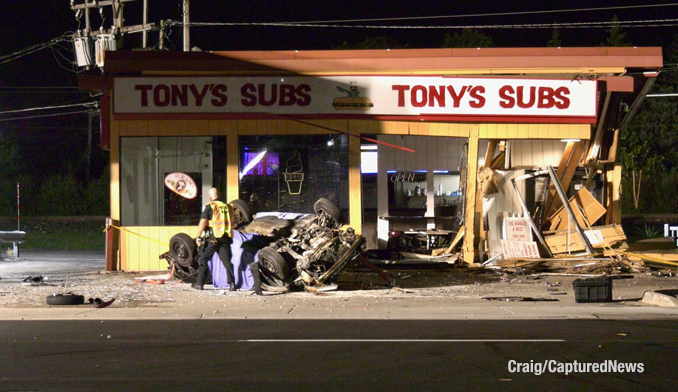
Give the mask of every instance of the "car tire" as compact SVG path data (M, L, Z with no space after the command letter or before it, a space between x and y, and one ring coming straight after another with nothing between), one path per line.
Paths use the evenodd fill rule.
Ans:
M252 220L252 213L250 208L248 204L244 201L240 199L237 199L230 202L233 208L234 215L232 218L233 226L236 230Z
M171 256L177 264L183 267L188 267L192 265L195 257L197 254L197 246L195 242L188 234L183 233L179 233L171 237L170 242L170 247L169 252Z
M336 224L336 228L341 227L344 223L343 215L337 206L332 202L328 199L324 198L319 198L314 205L314 210L316 214L320 214L324 211L328 215L334 220Z
M84 295L66 294L55 294L47 297L46 302L49 305L79 305L84 304Z
M261 249L258 253L258 260L262 279L266 281L269 285L274 286L281 287L286 285L286 281L289 275L289 266L281 254L276 251L273 247L268 246Z

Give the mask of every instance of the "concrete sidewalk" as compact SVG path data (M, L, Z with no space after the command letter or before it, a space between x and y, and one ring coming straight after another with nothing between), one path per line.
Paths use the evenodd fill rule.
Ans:
M203 291L192 290L188 284L172 280L159 284L143 283L142 277L166 272L139 273L105 272L103 254L88 252L25 252L21 253L21 260L0 260L0 320L15 320L208 319L413 319L473 320L502 319L678 319L678 307L670 305L672 292L678 287L678 278L635 274L626 279L614 279L611 303L576 303L572 283L576 276L548 275L503 276L495 271L469 271L465 269L387 270L396 279L397 287L390 287L374 273L362 270L345 272L340 279L339 290L320 293L297 291L286 293L267 293L263 296L256 296L250 291L230 292L209 286ZM108 308L96 309L89 305L51 306L45 303L49 295L70 293L94 299L115 300ZM43 278L40 282L23 282L29 276ZM642 300L648 292L655 302ZM656 300L660 295L665 300Z

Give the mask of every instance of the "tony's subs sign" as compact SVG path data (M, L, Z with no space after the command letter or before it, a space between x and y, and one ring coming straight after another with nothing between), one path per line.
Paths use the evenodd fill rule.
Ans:
M114 84L114 114L166 114L170 113L211 114L266 113L292 115L334 115L403 116L437 116L466 118L494 116L500 118L526 117L539 118L564 118L577 119L581 122L594 122L596 114L596 80L492 78L398 77L382 76L342 76L338 77L176 77L116 78Z

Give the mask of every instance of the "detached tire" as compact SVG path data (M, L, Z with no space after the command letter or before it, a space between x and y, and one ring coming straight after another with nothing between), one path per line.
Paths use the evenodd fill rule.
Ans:
M46 302L49 305L79 305L84 304L84 295L66 294L54 294L56 295L51 295L47 297Z
M283 256L272 247L268 246L261 249L258 253L258 260L261 274L263 279L272 286L283 287L289 275L289 268Z
M315 213L319 215L323 211L332 218L335 222L335 228L338 229L344 224L344 220L343 215L337 206L332 202L328 199L324 198L319 198L314 205L314 209Z
M170 247L169 252L171 256L177 264L183 267L190 267L193 263L195 257L197 253L197 246L195 242L188 234L183 233L179 233L170 238Z
M246 202L240 199L236 199L228 203L233 206L234 214L232 218L233 225L235 229L239 228L252 220L252 213L250 208Z

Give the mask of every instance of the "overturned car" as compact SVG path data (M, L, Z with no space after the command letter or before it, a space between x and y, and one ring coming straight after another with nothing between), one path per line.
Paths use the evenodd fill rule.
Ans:
M243 200L235 200L230 203L234 208L233 224L235 228L232 247L232 262L236 276L236 288L251 289L252 268L258 268L262 289L268 291L285 291L295 288L303 288L310 291L330 290L336 288L335 282L347 266L363 251L365 240L351 228L341 229L344 222L341 212L336 205L327 199L321 198L314 205L315 214L277 213L258 213L254 220L249 206ZM185 282L193 282L197 274L198 266L197 259L199 253L194 239L184 232L173 236L170 241L169 251L159 256L167 260L172 275ZM218 269L222 267L220 262L214 262L209 265L214 285L220 287Z

